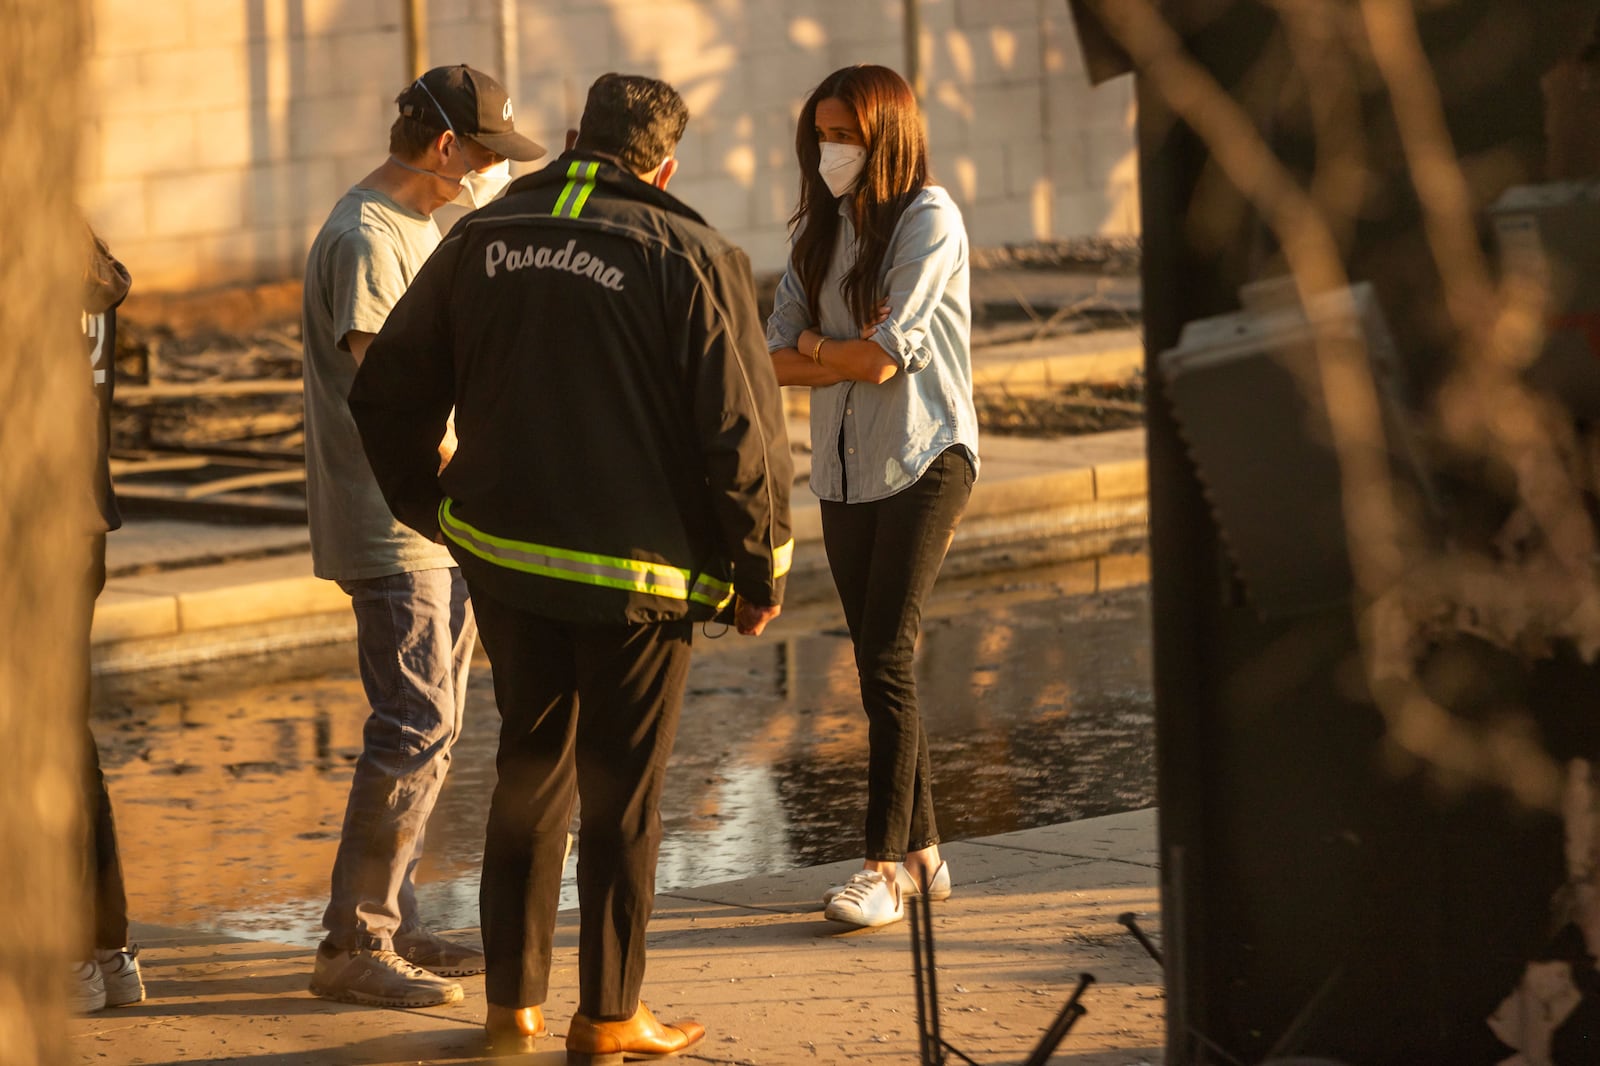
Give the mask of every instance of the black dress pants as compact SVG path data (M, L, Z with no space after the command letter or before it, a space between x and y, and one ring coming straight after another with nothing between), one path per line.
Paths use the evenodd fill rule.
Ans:
M970 495L975 473L964 452L953 447L943 452L913 485L885 499L863 503L821 502L824 547L854 645L862 702L869 721L868 797L865 830L865 858L877 861L903 861L905 854L939 843L931 790L931 767L918 704L914 662L923 602L934 584Z
M480 904L487 967L486 992L489 1003L514 1009L546 1002L566 835L576 803L581 803L577 877L580 910L579 1012L594 1019L623 1021L636 1011L645 968L645 933L653 907L657 856L662 835L659 802L679 719L691 652L692 622L597 625L555 621L504 604L469 580L482 641L491 661L501 728L495 786L487 825Z

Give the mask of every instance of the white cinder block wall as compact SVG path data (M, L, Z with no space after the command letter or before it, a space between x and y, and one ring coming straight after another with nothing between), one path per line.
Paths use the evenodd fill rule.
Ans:
M89 215L146 291L178 291L298 277L310 239L338 195L383 159L394 97L406 82L402 0L92 0L95 29L82 198ZM797 181L793 149L795 115L809 90L827 73L847 63L878 62L904 71L903 0L516 0L517 125L558 152L593 77L612 70L660 76L680 88L693 112L673 190L748 250L758 271L781 269ZM1138 212L1130 79L1089 89L1064 0L921 0L921 49L934 173L963 206L974 245L1136 232ZM501 76L497 33L502 0L429 0L429 63L466 62Z

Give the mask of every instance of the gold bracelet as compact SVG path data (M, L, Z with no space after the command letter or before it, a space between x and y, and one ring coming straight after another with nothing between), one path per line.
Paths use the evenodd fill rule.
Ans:
M824 343L827 338L820 336L811 353L811 358L816 365L821 366L820 353Z

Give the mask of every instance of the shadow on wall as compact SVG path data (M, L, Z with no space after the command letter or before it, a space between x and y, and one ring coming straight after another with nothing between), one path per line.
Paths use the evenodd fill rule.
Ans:
M749 252L758 270L779 270L786 257L787 225L798 191L793 141L796 117L807 94L827 73L849 63L874 62L906 70L900 0L838 0L811 5L806 13L780 13L758 5L671 0L619 17L600 10L580 16L522 6L522 95L560 130L576 124L586 85L605 70L627 68L667 79L682 91L694 115L680 155L683 168L673 189ZM1134 146L1135 104L1129 79L1091 91L1065 5L994 5L965 0L924 2L921 53L934 172L962 205L975 244L999 244L1068 236L1137 233L1138 225L1137 161Z
M1136 234L1139 230L1138 165L1135 144L1136 107L1130 78L1091 90L1074 29L1065 12L1051 6L1034 27L1002 24L932 26L923 36L923 64L927 74L926 108L935 168L964 208L975 245L1075 236Z
M296 218L295 204L308 205L317 199L311 169L259 165L259 161L295 159L292 132L306 121L304 107L288 89L307 83L305 49L292 43L306 40L304 4L299 0L271 5L283 11L287 40L271 48L266 0L247 0L249 40L263 42L263 47L249 49L249 94L253 105L248 115L251 162L258 163L247 172L245 183L252 219L288 221ZM272 264L286 270L297 251L304 256L303 242L282 229L255 230L257 245L250 258L264 266Z
M97 111L84 198L88 211L149 293L298 278L309 242L339 194L383 159L395 96L407 78L401 5L361 0L248 0L236 6L191 1L176 13L96 0L97 41L90 69ZM827 72L854 61L905 67L900 0L819 0L802 13L730 0L659 0L650 4L514 4L518 125L554 149L578 121L587 87L599 74L618 69L665 78L682 91L693 115L673 190L749 253L758 271L781 269L795 197L794 121L804 97ZM1131 89L1126 83L1089 91L1066 10L1056 4L986 4L971 0L924 0L921 44L934 172L962 204L975 245L996 245L1044 238L1135 232L1137 214ZM466 62L494 73L501 69L495 5L434 3L429 24L429 63Z

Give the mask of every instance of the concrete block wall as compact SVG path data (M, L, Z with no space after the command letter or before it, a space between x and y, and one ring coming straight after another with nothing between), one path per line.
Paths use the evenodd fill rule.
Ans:
M339 194L384 159L393 98L406 81L402 4L395 0L93 0L95 33L82 197L87 211L146 291L179 291L298 277L311 238ZM793 147L795 115L819 78L848 62L874 62L905 69L900 0L517 0L518 126L555 150L576 120L593 77L613 69L662 77L681 89L693 114L673 190L749 251L757 270L781 269L797 183ZM962 206L977 245L1137 231L1132 88L1126 79L1091 91L1083 75L1069 15L1062 0L921 0L921 49L934 171ZM501 0L429 0L429 61L463 61L500 75L496 25Z

